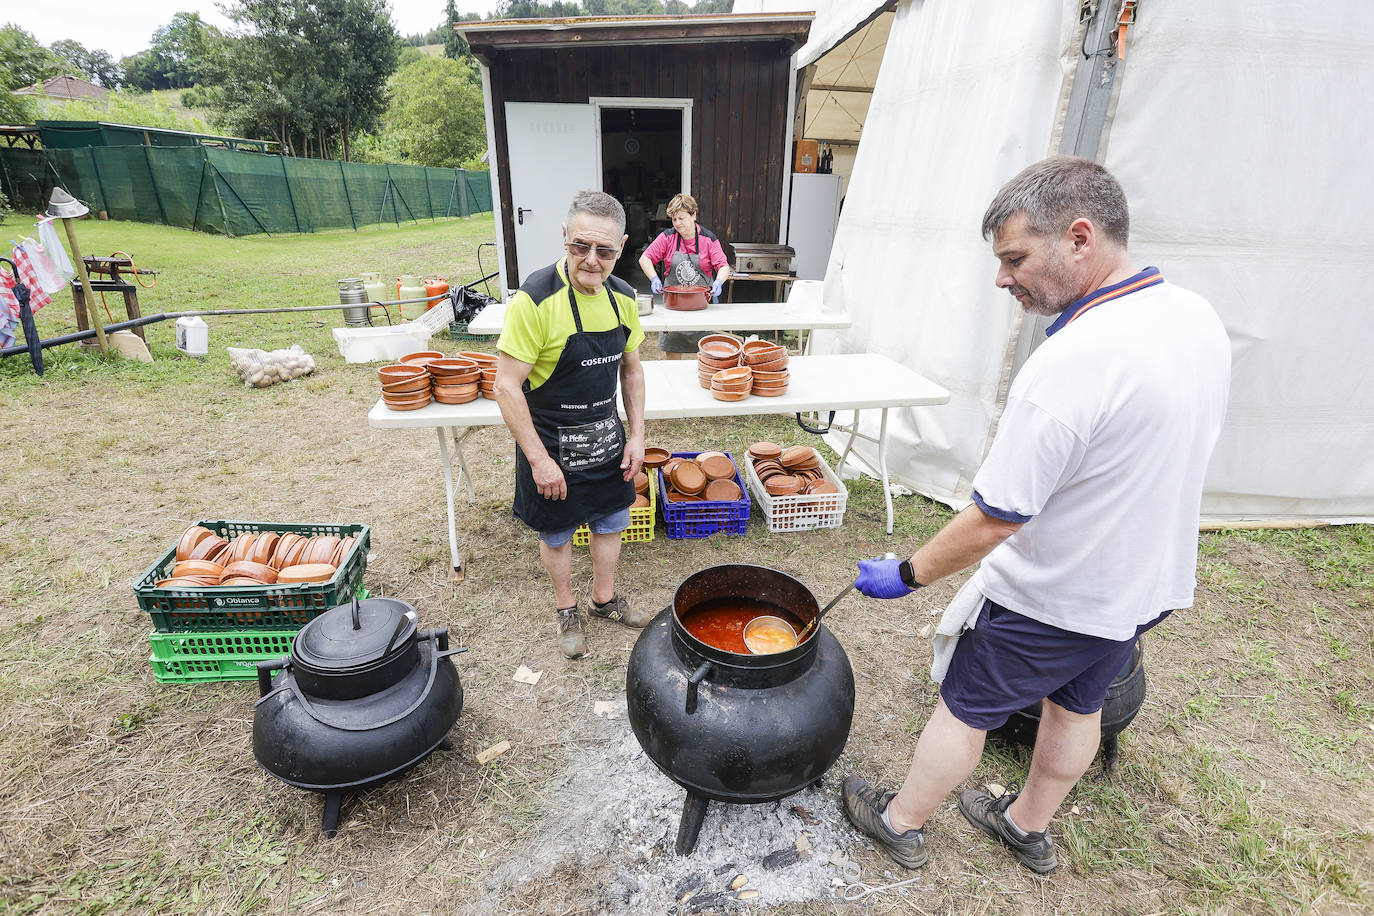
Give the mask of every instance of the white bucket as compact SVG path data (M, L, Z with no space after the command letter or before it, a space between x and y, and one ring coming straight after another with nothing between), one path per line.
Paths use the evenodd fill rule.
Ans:
M196 357L205 357L208 352L208 325L198 316L176 318L175 325L175 344L177 349L188 355Z

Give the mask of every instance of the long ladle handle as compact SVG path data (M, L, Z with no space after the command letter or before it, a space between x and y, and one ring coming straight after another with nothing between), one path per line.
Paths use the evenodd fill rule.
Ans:
M821 618L845 597L854 588L856 583L852 582L832 599L803 629L798 635L797 640L799 645L810 631L817 625ZM884 554L884 559L895 559L898 557L893 553L889 552Z

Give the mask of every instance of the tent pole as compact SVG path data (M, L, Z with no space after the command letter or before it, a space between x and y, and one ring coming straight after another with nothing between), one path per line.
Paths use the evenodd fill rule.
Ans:
M1122 62L1112 45L1112 38L1116 28L1116 11L1121 3L1099 0L1090 20L1086 25L1076 69L1060 135L1058 153L1097 160L1114 90Z

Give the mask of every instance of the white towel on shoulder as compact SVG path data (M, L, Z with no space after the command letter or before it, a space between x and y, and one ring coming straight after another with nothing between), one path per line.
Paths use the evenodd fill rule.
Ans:
M985 598L975 583L977 579L976 574L968 580L947 606L931 636L933 660L931 668L931 679L937 683L942 683L958 641L964 631L973 628Z

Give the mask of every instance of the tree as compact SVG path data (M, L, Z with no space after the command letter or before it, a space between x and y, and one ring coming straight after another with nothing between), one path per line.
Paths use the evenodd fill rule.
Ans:
M116 64L109 52L100 49L90 50L75 40L65 39L53 43L50 47L55 54L69 62L77 73L94 84L111 89L117 88L122 78L122 68Z
M145 91L170 88L185 88L215 80L221 72L226 39L218 28L206 22L196 12L177 12L170 22L153 30L149 48L121 60L126 84Z
M206 101L216 112L217 118L242 136L275 136L291 154L324 156L341 147L343 158L351 158L352 133L374 130L386 108L386 82L397 66L400 43L384 0L239 0L228 12L247 32L231 45L224 72L229 75L206 92Z
M401 68L391 80L392 101L383 119L383 132L367 141L366 158L372 161L398 162L437 167L460 167L479 156L486 148L484 106L479 75L473 63L441 57L424 57Z
M32 98L11 95L13 90L23 88L59 74L68 67L65 61L46 48L30 33L11 22L0 29L0 122L11 124L23 124L33 120L35 108Z
M456 60L475 60L465 39L453 28L453 24L459 21L480 18L475 14L466 14L460 17L457 13L455 0L447 0L445 11L444 35L443 40L445 57Z

